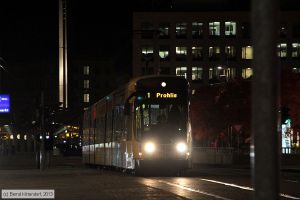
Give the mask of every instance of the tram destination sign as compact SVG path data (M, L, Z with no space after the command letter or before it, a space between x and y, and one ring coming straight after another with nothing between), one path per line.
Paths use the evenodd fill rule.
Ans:
M0 94L0 113L9 113L10 111L10 96L6 94Z
M174 99L178 98L178 94L173 92L158 92L152 93L148 92L147 94L147 98L151 98L162 99Z

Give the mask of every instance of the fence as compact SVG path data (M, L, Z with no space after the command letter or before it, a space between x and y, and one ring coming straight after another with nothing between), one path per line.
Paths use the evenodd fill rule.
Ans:
M195 167L195 165L204 164L223 164L221 165L228 164L232 164L233 162L234 149L232 148L220 148L202 147L193 147L192 158L192 162Z

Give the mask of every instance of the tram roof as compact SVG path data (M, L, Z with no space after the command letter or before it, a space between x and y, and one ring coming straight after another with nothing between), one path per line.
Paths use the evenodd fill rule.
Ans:
M90 108L98 104L100 104L104 103L113 96L115 96L118 94L125 93L124 96L127 99L135 90L136 83L142 80L145 80L155 78L176 78L184 80L187 80L183 77L171 75L145 75L147 76L142 76L136 77L130 80L125 84L119 87L113 91L109 94L100 99L89 107Z

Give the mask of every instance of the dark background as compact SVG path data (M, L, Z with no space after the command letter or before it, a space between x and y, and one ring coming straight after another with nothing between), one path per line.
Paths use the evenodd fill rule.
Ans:
M7 0L0 3L0 20L1 24L0 35L0 57L4 59L4 65L7 70L1 70L0 78L1 88L0 93L9 93L11 96L11 112L9 115L5 114L1 114L0 118L3 125L8 119L24 126L32 121L35 117L35 110L40 101L40 92L45 90L45 98L46 104L52 104L58 101L58 91L57 87L58 81L58 0L38 0L14 1ZM95 1L89 0L81 1L73 0L67 2L68 18L68 52L69 62L83 58L87 59L104 58L113 59L115 64L116 77L130 76L131 72L131 59L132 11L180 11L231 10L249 10L250 6L250 0L162 0L105 1ZM286 10L299 9L300 3L296 0L281 0L281 9ZM70 69L75 66L68 65Z

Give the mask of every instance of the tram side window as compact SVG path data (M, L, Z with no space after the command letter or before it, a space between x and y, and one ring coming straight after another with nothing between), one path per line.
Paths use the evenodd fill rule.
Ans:
M124 113L122 108L120 107L116 107L114 110L114 117L113 121L114 131L114 141L119 141L121 139L122 135L124 129L122 128L124 127L123 124L123 117Z
M143 125L142 118L142 109L140 107L140 106L136 108L136 132L137 136L136 134L136 138L139 142L142 138L142 123Z
M112 123L111 125L112 121L112 114L111 112L107 112L106 119L106 138L107 138L106 142L112 142Z
M105 120L104 115L102 115L100 116L99 125L100 139L100 143L104 143L105 141L105 125L104 127Z
M151 122L150 115L150 111L148 107L148 106L143 105L143 110L144 108L143 113L144 122L145 130L149 130L150 120Z
M126 116L125 119L126 129L125 127L124 134L124 138L125 136L128 142L129 139L130 141L132 137L131 136L131 130L132 130L131 128L132 124L130 118L130 116Z

